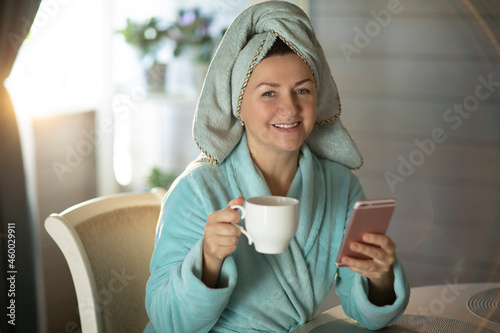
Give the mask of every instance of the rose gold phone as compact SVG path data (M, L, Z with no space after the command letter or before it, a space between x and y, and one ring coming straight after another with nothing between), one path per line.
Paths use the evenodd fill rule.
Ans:
M394 210L396 205L396 200L391 198L380 199L362 200L358 201L354 204L353 209L347 229L338 255L336 261L336 267L343 267L347 266L340 262L343 256L347 256L358 259L369 259L371 258L361 254L350 250L350 244L353 242L359 242L363 243L362 239L362 235L366 233L385 234L387 230Z

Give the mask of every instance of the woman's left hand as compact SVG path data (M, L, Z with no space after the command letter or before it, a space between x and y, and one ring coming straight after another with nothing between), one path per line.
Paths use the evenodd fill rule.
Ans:
M394 278L392 266L395 260L395 252L396 246L390 237L384 235L367 233L363 235L363 243L353 242L350 246L351 250L363 254L372 258L372 260L368 259L357 259L347 256L342 258L342 263L346 264L351 270L364 276L369 280L370 293L369 298L374 304L382 305L391 303L395 298L393 286Z
M353 242L350 246L351 250L363 254L372 258L373 260L356 259L351 257L343 257L341 261L354 271L372 280L379 280L384 278L392 269L392 265L395 260L395 245L391 238L385 235L367 233L363 235L363 242L365 243Z

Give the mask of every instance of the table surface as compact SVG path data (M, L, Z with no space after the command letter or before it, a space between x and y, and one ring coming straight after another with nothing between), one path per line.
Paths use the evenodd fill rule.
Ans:
M470 311L467 307L467 301L473 296L480 292L491 289L500 288L500 283L482 283L458 284L453 281L449 281L445 280L443 285L439 285L419 287L412 288L409 303L404 314L413 315L420 315L445 318L457 320L474 324L482 328L489 329L495 332L500 332L500 324L481 318ZM340 305L328 310L292 332L297 333L303 333L310 332L312 329L337 319L344 319L348 318L343 311Z

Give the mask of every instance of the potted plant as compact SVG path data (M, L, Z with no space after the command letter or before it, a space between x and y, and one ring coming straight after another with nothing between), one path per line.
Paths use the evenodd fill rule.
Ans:
M201 88L210 62L214 52L222 35L216 36L213 35L210 28L213 22L213 15L203 15L199 8L193 9L183 9L178 12L177 19L168 29L168 38L174 43L173 52L174 58L172 72L169 73L169 82L168 91L174 94L181 94L187 97L193 98L197 97Z
M172 54L177 57L194 51L194 56L193 60L200 63L209 63L212 57L217 42L210 33L210 26L213 19L213 15L202 15L199 9L197 8L190 10L183 9L179 11L177 20L169 27L167 36L174 41L175 47Z
M131 19L127 19L126 27L118 32L124 36L126 42L136 47L141 52L141 57L152 56L154 57L158 51L160 44L168 35L167 28L164 27L164 23L155 16L144 22L141 23L132 21Z
M147 58L150 64L153 63L148 71L154 76L158 76L158 71L153 68L159 64L156 60L157 53L164 47L171 47L174 60L167 73L169 77L167 81L174 93L191 94L197 94L201 86L209 64L223 32L218 36L213 36L210 29L213 22L213 15L204 15L198 7L193 9L180 9L174 22L169 24L164 20L154 17L144 22L140 23L128 19L126 27L118 32L124 35L126 42L138 48L143 59Z
M176 20L168 26L165 21L155 17L151 18L145 22L140 23L127 19L126 27L118 32L124 35L126 42L138 48L141 52L141 56L155 56L161 46L162 42L168 39L174 42L173 55L176 57L190 55L194 49L194 60L201 63L209 63L219 40L221 36L212 36L210 29L213 19L213 15L203 15L198 7L193 9L183 9L179 10Z
M125 37L125 41L136 48L139 52L139 56L145 68L145 80L150 90L155 91L163 91L165 87L165 82L166 70L167 64L157 60L157 54L162 47L164 42L168 35L168 28L163 21L155 17L153 17L144 22L135 22L128 18L125 28L118 31Z
M157 167L153 167L150 172L147 179L148 182L151 187L160 187L166 189L164 190L168 190L178 175L174 172L163 171Z

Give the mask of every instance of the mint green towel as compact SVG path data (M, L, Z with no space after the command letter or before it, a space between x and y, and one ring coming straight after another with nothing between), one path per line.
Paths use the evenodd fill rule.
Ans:
M340 121L340 102L336 85L331 75L330 69L322 49L316 37L309 19L299 7L284 1L268 1L250 7L241 13L231 24L222 40L209 68L198 103L193 126L193 134L195 142L211 163L217 165L223 162L239 141L244 130L239 120L239 101L244 92L244 83L254 67L261 61L276 39L281 38L309 65L315 78L318 91L317 120L316 125L306 142L315 155L343 164L352 169L359 168L362 164L362 157L355 143Z

